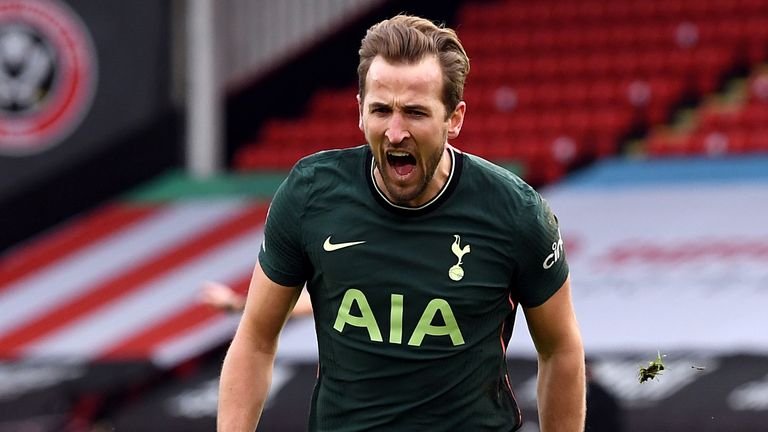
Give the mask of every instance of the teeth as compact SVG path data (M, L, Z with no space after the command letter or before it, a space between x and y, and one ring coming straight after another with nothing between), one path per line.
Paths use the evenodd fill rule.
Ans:
M410 156L410 154L406 152L402 151L389 151L388 154L392 156L399 157L405 157Z

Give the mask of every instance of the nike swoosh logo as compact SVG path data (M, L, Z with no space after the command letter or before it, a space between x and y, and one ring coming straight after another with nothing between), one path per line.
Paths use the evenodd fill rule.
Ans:
M366 241L359 241L351 242L337 243L335 244L331 243L331 235L325 241L323 245L323 249L328 252L330 252L349 247L354 246L361 244L366 243Z

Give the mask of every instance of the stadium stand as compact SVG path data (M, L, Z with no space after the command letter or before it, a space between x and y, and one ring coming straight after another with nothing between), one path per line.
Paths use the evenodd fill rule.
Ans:
M603 1L574 2L555 0L535 2L509 1L467 2L458 14L459 32L473 63L466 94L470 118L456 143L458 147L499 162L512 161L522 162L527 181L536 184L552 182L570 169L621 151L623 142L669 120L677 108L719 90L727 77L766 60L768 52L768 1L761 0ZM298 120L273 119L235 155L235 167L240 170L290 167L298 158L319 149L351 146L363 142L354 120L337 121L355 117L355 84L340 90L325 90L313 95L310 109Z
M738 79L731 82L730 90L710 98L679 121L677 127L660 127L651 131L646 143L647 153L655 157L664 157L694 155L720 156L726 154L738 154L762 152L768 152L768 67L763 65L755 68L748 79Z

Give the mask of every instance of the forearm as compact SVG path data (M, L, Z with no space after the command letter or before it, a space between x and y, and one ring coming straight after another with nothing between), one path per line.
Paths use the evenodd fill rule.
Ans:
M585 397L585 378L584 353L580 346L569 350L561 351L548 356L539 356L538 397L538 404L540 428L541 432L583 432L584 426L586 406Z
M228 351L223 364L219 387L219 393L217 427L218 432L251 432L255 430L268 394L271 378L274 355L253 349L236 336Z

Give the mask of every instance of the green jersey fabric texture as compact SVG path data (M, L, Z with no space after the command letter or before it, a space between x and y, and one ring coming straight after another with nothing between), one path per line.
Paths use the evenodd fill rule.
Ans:
M556 218L540 195L514 174L482 159L449 147L453 167L446 185L434 199L417 209L393 205L378 188L373 177L374 160L367 145L354 148L321 152L300 160L276 193L268 214L259 262L266 275L277 284L296 287L306 283L312 300L319 353L319 374L313 396L309 424L310 431L513 431L521 426L521 418L508 378L505 355L518 306L532 307L542 304L561 287L569 273Z

